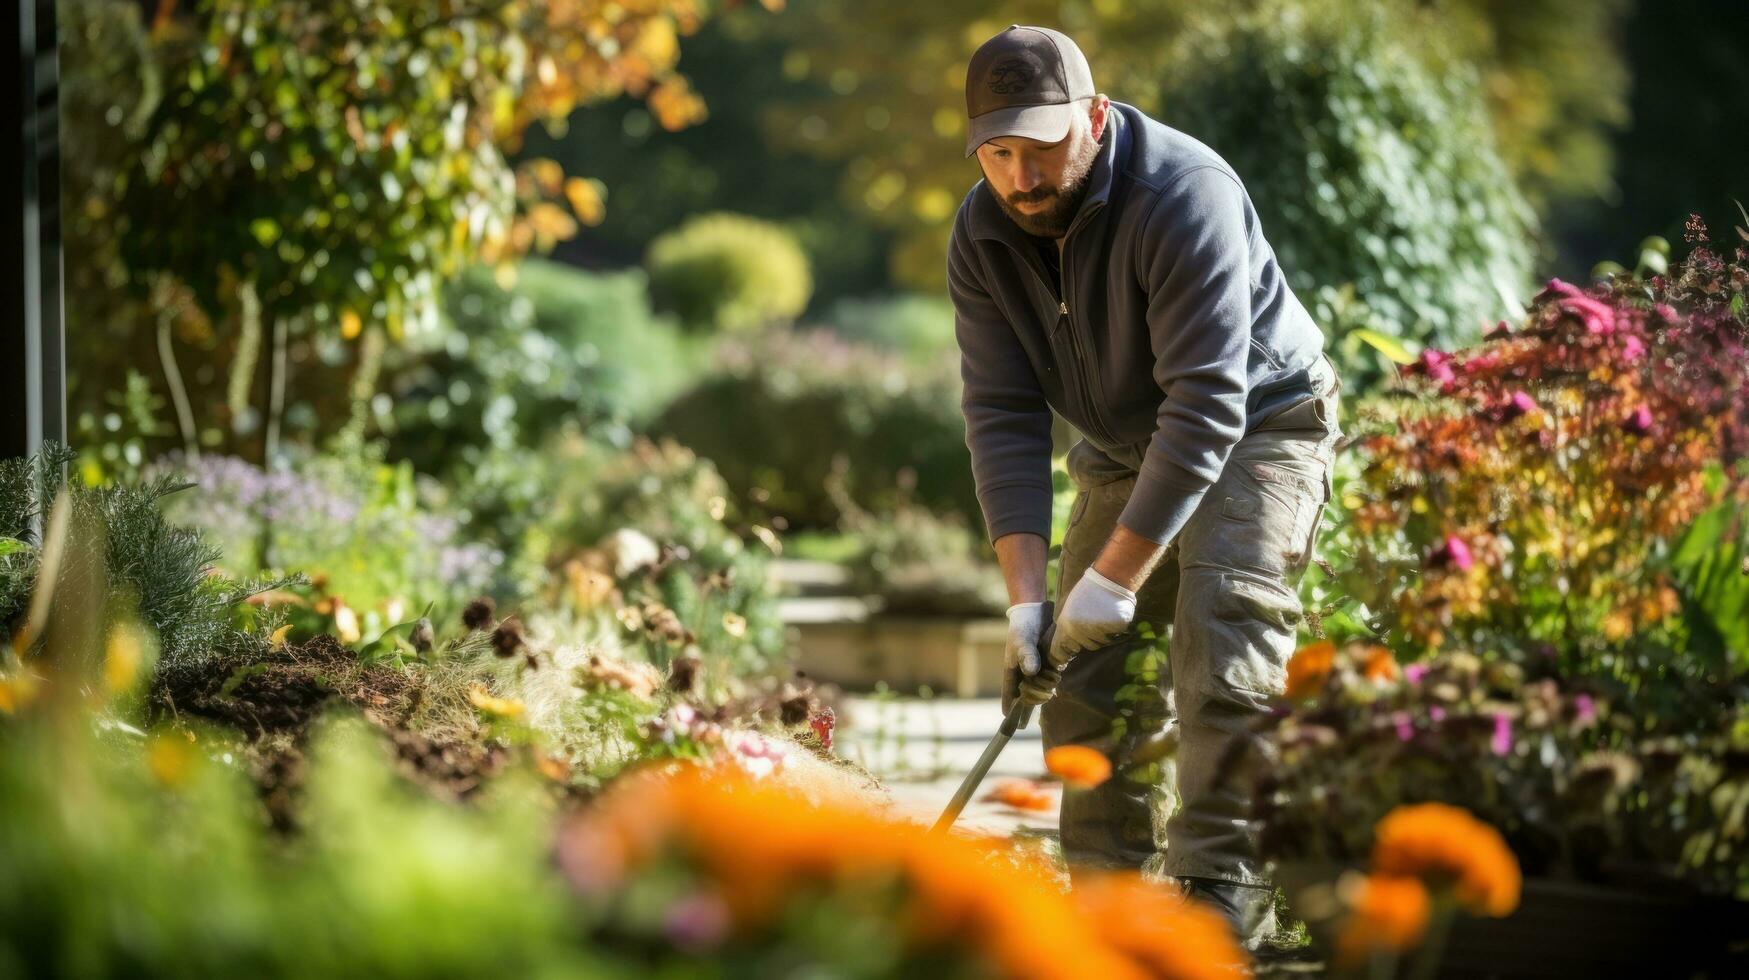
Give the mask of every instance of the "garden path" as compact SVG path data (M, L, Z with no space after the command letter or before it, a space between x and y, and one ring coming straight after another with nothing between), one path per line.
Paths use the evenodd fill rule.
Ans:
M933 824L994 733L1001 718L998 699L918 698L856 695L847 696L839 740L839 753L869 769L885 783L901 816ZM1052 800L1048 810L1024 811L981 799L1004 778L1038 778L1043 775L1042 748L1036 721L1009 742L955 827L990 834L1055 834L1060 787L1053 783L1040 784Z

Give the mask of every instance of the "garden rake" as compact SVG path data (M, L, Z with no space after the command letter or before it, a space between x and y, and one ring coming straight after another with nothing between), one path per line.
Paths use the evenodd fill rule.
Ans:
M1001 725L961 784L932 828L931 833L947 833L1014 734L1029 724L1034 706L1019 699L1019 686L1024 676L1018 664L1008 668L1004 678L1004 696L1013 700ZM1046 600L1043 610L1046 626L1040 635L1039 646L1041 656L1048 652L1055 627L1052 602Z

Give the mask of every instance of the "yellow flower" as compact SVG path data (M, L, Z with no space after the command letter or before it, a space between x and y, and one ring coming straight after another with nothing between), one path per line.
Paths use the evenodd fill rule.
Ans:
M747 620L742 616L731 611L727 611L723 614L722 621L725 631L737 638L743 637L747 629Z
M105 686L109 693L118 694L131 688L138 675L144 658L141 640L136 627L122 623L112 630L108 640L103 668Z
M1079 745L1063 745L1051 749L1045 753L1045 762L1047 770L1062 779L1065 784L1081 789L1092 788L1106 781L1112 775L1112 765L1106 756L1094 749Z
M470 687L468 693L469 701L474 707L487 714L508 719L520 718L524 713L524 705L521 700L512 698L502 698L492 695L482 683L474 682Z

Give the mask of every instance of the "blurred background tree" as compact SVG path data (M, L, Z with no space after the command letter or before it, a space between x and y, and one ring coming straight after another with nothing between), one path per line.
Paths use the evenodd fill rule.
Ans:
M1531 283L1534 217L1496 147L1473 67L1436 43L1442 24L1434 11L1399 9L1363 0L1265 0L1240 15L1229 9L1197 16L1176 39L1163 87L1166 114L1176 126L1220 151L1241 176L1294 291L1328 333L1351 392L1362 390L1391 366L1381 349L1402 361L1425 342L1445 346L1481 336L1482 328L1515 311Z

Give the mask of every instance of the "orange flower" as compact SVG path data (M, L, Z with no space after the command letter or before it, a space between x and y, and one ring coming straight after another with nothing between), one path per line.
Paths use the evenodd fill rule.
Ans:
M1397 680L1400 675L1399 667L1393 653L1386 647L1377 644L1368 646L1362 666L1362 675L1376 683L1384 683Z
M1050 809L1054 802L1051 794L1044 790L1031 780L1015 778L1000 781L982 799L995 802L1022 810L1041 811Z
M727 905L734 930L756 940L782 927L788 903L814 901L822 894L855 894L854 907L869 914L890 913L911 945L970 955L995 975L1033 980L1075 980L1089 976L1127 980L1209 976L1206 968L1187 959L1181 973L1149 961L1113 938L1113 928L1154 929L1153 912L1132 902L1117 902L1097 913L1075 906L1040 864L1023 860L991 843L933 834L918 825L839 804L812 803L768 782L754 783L731 767L682 765L623 776L559 837L557 861L569 880L582 891L600 894L623 888L628 878L670 854L689 861ZM1206 945L1186 941L1181 959ZM1124 916L1136 920L1128 924L1099 921ZM1159 949L1162 964L1171 951ZM1186 925L1183 936L1198 935Z
M1335 657L1335 647L1332 641L1326 639L1313 642L1297 651L1287 664L1286 696L1294 700L1304 700L1321 690L1327 681L1333 669Z
M1148 883L1135 873L1114 873L1076 884L1073 896L1076 906L1089 919L1107 944L1129 957L1150 976L1208 980L1246 976L1246 958L1234 940L1225 919L1202 905L1188 901L1176 892Z
M1503 918L1518 906L1522 876L1516 859L1497 830L1460 808L1437 802L1397 807L1377 823L1372 861L1375 874L1419 876L1434 890L1450 888L1459 903L1474 914Z
M1375 875L1344 878L1342 889L1350 911L1337 937L1337 958L1341 964L1351 966L1363 961L1375 950L1400 951L1411 949L1419 943L1428 923L1430 911L1430 901L1426 888L1418 878Z
M1080 745L1063 745L1048 750L1045 754L1045 763L1048 771L1062 779L1065 784L1081 789L1089 789L1106 781L1112 775L1112 765L1106 756L1094 749Z

